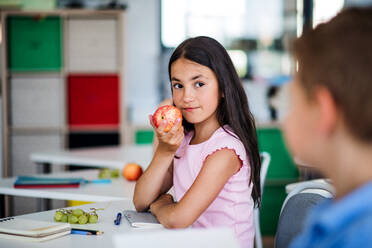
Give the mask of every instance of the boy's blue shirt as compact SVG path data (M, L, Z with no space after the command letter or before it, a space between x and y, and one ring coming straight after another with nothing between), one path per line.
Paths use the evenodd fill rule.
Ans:
M291 244L290 248L308 248L312 247L323 248L327 247L337 248L372 247L372 180L366 184L355 190L341 199L336 201L331 199L326 201L313 209L310 213L303 231Z

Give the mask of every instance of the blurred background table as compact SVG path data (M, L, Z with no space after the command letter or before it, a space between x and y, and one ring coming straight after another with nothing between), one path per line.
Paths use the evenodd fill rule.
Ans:
M135 182L130 182L121 177L113 179L111 183L103 184L96 184L90 183L81 185L79 188L53 188L31 189L14 188L13 185L17 177L12 177L10 178L6 178L0 179L0 194L4 195L32 197L37 198L46 199L69 200L91 202L98 202L118 200L127 200L132 201L133 194L134 192ZM81 177L88 180L92 180L98 177L99 169L92 169L94 170L72 171L74 172L57 173L45 175L36 175L42 177L76 177L74 178ZM48 210L52 208L48 202L40 203L39 210Z
M144 145L130 145L110 147L90 148L67 150L55 150L35 152L30 154L30 159L35 163L43 165L42 172L48 174L51 170L51 165L64 165L93 167L106 168L113 168L122 169L125 164L130 162L134 162L140 165L144 170L151 161L153 152L152 146L151 144Z

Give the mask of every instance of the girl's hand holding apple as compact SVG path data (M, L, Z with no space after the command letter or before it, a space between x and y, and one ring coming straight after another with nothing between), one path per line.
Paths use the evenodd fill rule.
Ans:
M174 154L177 150L178 148L181 144L184 137L184 130L182 124L181 118L177 118L172 127L168 130L167 131L167 127L168 125L167 120L163 120L157 127L154 123L153 119L154 119L152 115L149 116L149 117L152 127L153 127L159 142L157 149L162 152L170 153Z

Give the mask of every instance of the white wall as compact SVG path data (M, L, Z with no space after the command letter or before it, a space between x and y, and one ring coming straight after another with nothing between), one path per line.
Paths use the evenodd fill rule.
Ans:
M126 0L128 6L125 19L125 68L125 73L126 89L124 94L126 104L129 109L129 117L133 124L143 125L148 123L148 115L154 111L159 101L158 90L159 74L158 76L160 52L160 11L159 0Z

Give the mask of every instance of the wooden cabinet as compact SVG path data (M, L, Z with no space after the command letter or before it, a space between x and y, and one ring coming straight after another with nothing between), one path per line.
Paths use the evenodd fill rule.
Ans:
M123 143L126 133L126 109L123 105L124 73L123 57L124 49L123 39L124 35L124 10L57 10L44 12L29 12L17 11L1 12L2 34L3 39L2 50L2 68L1 89L3 101L3 139L2 143L3 153L3 173L5 177L36 172L37 166L30 163L29 154L34 151L93 146L116 145Z

